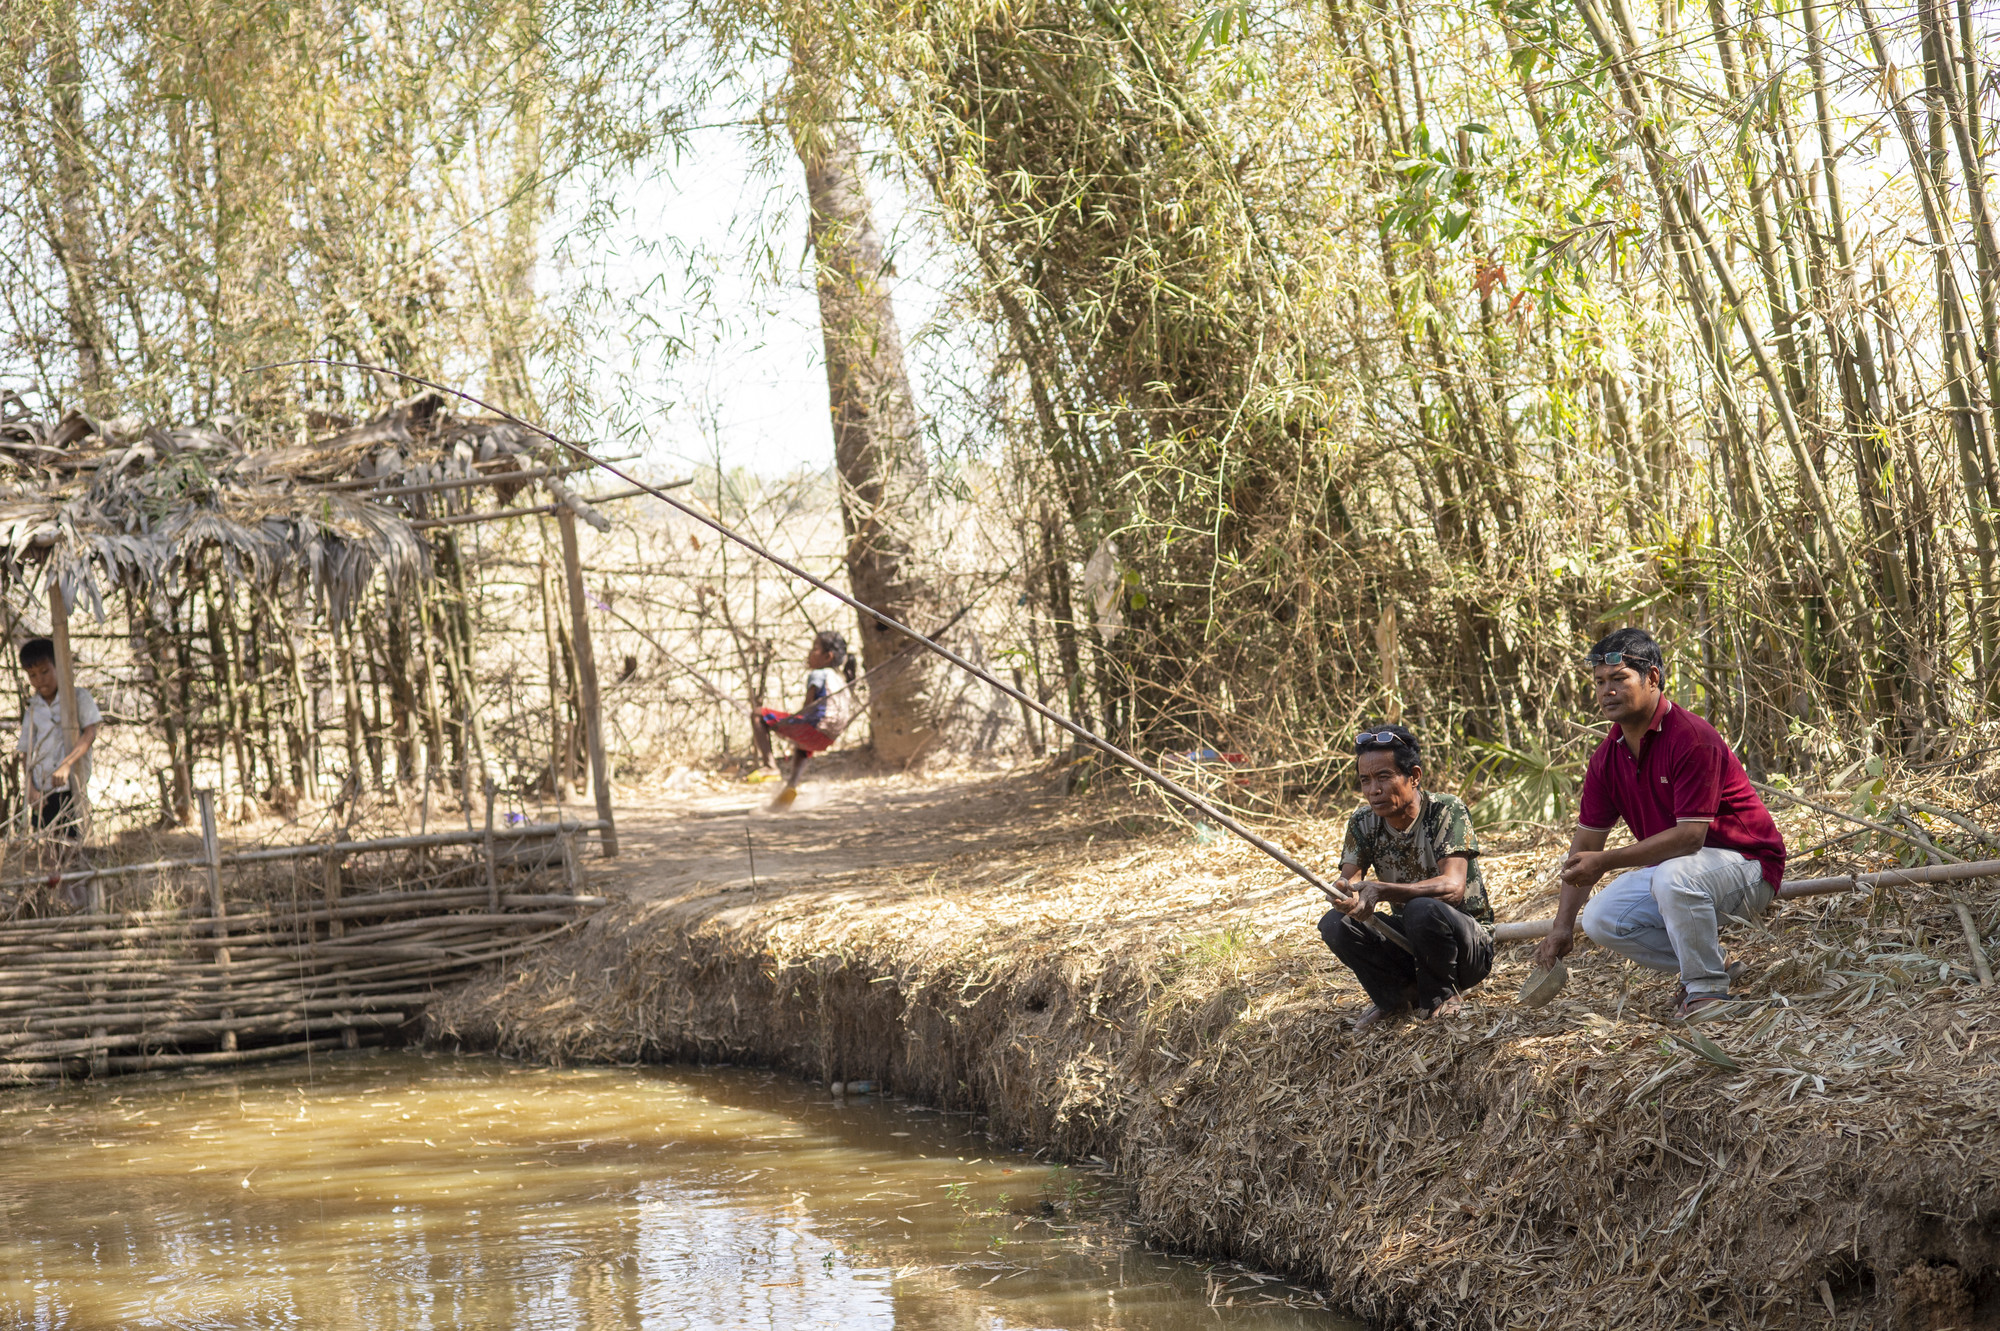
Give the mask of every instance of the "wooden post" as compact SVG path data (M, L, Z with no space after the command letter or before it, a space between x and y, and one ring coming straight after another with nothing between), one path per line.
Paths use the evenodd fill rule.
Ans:
M1952 898L1952 903L1960 921L1969 950L1975 973L1981 986L1988 988L1993 986L1994 980L1990 965L1983 946L1978 925L1970 909L1955 893Z
M336 914L342 891L342 870L340 853L330 843L323 854L323 877L324 893L329 916L328 925L329 939L344 938L345 922ZM358 1030L351 1022L351 1013L343 1010L334 1013L336 1022L343 1023L341 1037L344 1048L353 1049L359 1046ZM336 995L343 998L348 995L347 983L344 978L336 982Z
M540 595L550 694L550 775L552 792L557 808L559 821L566 792L567 761L568 747L565 740L562 710L565 691L562 685L562 665L555 618L555 603L550 584L550 571L544 558L540 563L538 580Z
M583 880L581 864L577 853L573 833L564 831L557 834L558 847L565 890L573 896L583 896Z
M69 632L68 606L52 566L49 570L49 591L51 628L59 693L58 703L65 753L73 750L80 738L81 729ZM76 821L79 839L87 837L89 830L87 778L72 768L68 787L71 793L71 815ZM103 913L102 887L93 880L91 905L92 913Z
M301 794L304 799L315 802L320 798L319 783L319 747L310 692L305 681L302 663L303 650L297 634L288 634L286 639L287 659L293 696L293 705L296 709L296 729L304 768Z
M226 993L229 986L227 971L231 961L231 953L227 943L227 914L220 878L220 857L213 789L204 789L197 792L213 924L211 938L216 963L221 970L219 986ZM226 1029L221 1036L221 1049L227 1053L237 1049L236 1032ZM225 1006L220 1013L225 1020L235 1017L233 1008Z
M460 766L460 786L461 806L467 832L471 831L473 826L473 816L471 811L472 773L473 756L469 738L471 726L471 713L468 708L462 715L461 730L462 749L464 760Z
M595 802L599 820L606 824L600 833L602 852L608 858L617 856L617 844L599 701L598 684L586 615L587 605L581 568L575 514L566 506L558 514L572 619L572 640L577 666Z
M351 654L352 632L337 620L331 620L330 624L335 662L343 693L343 708L346 754L348 762L347 781L351 783L357 800L362 786L361 769L361 697Z
M499 896L495 842L495 784L489 775L485 780L483 786L485 812L484 825L484 848L485 872L489 910L497 914L500 905Z

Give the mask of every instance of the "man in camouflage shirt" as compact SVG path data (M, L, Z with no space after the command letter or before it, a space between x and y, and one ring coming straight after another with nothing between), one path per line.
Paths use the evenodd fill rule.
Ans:
M1343 849L1339 886L1354 896L1331 909L1320 923L1321 935L1334 954L1352 969L1375 1004L1357 1021L1357 1030L1414 1010L1426 1018L1455 1004L1458 994L1485 980L1493 963L1492 914L1478 866L1479 851L1469 812L1461 799L1422 790L1420 744L1403 726L1379 726L1358 736L1356 747L1362 794L1369 804L1350 818ZM1388 905L1388 927L1411 944L1407 951L1364 923L1377 905Z

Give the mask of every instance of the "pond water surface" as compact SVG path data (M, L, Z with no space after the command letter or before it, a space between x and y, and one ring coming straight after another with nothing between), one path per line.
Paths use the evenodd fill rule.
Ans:
M868 1096L840 1101L791 1078L741 1070L536 1068L483 1059L364 1053L227 1075L121 1079L59 1088L0 1090L0 1327L349 1327L385 1331L508 1328L898 1329L904 1331L1120 1328L1357 1331L1275 1280L1157 1255L1129 1241L1101 1178L996 1151L963 1120Z

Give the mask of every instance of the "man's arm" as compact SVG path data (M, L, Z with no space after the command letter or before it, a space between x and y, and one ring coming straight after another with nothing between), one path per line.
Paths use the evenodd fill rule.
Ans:
M1575 837L1563 870L1565 888L1573 878L1582 883L1586 890L1612 870L1654 866L1671 859L1693 854L1703 846L1710 827L1709 821L1688 819L1679 822L1673 828L1616 850L1602 850L1607 833L1579 827L1578 833L1595 832L1595 847L1582 847Z
M89 752L99 731L101 723L94 723L81 728L78 742L74 749L64 757L52 774L52 786L67 787L71 768Z
M1434 897L1456 907L1463 903L1470 858L1461 854L1444 857L1439 866L1440 873L1432 878L1412 883L1388 883L1377 881L1366 885L1349 911L1352 915L1364 914L1377 903L1402 904L1418 898Z
M1537 966L1547 966L1573 950L1575 919L1594 887L1610 870L1651 866L1700 850L1710 827L1707 821L1678 822L1674 828L1612 851L1603 850L1610 830L1580 826L1575 829L1561 875L1562 888L1556 916L1535 957Z

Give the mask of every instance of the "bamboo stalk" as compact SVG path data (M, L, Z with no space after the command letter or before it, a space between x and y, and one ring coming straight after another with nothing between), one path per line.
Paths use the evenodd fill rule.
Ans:
M381 498L436 494L456 489L539 480L549 476L566 476L578 469L572 464L521 470L498 470L496 460L472 463L475 469L493 467L493 471L471 477L407 486L398 486L374 489L382 484L379 477L361 478L302 486L303 491L315 493L364 491L359 497L371 501Z
M322 885L329 940L344 939L346 924L342 915L340 902L343 888L341 855L332 845L324 853L322 861ZM358 1046L358 1033L351 1025L342 1031L343 1043L350 1048ZM336 981L337 992L345 999L351 992L349 979L343 972ZM352 1009L343 1007L337 1015L344 1016Z
M1994 982L1993 974L1976 921L1971 911L1963 901L1954 899L1952 904L1961 924L1975 972L1982 987L1991 988Z
M404 995L404 1002L416 1002L405 994L411 984L428 976L429 968L407 967L409 973L358 984L349 983L344 972L335 972L336 978L317 982L307 979L236 987L230 992L241 1008L331 997L334 1001L361 1000L376 995ZM109 1017L130 1017L161 1013L186 1013L217 1006L212 995L187 985L116 991L116 1001L107 1001L101 1010ZM67 991L52 991L0 1003L0 1028L7 1030L30 1030L30 1023L44 1018L77 1019L74 1003L61 1001L75 996ZM322 988L335 991L328 995L317 992Z
M320 968L344 964L355 959L354 953L384 957L382 966L391 967L441 959L450 967L470 965L511 954L564 931L560 927L521 939L509 938L484 951L379 945L339 949L323 945L321 950L303 955L291 949L279 949L247 960L237 958L230 977L245 983L271 978L308 977ZM149 955L120 960L112 953L80 953L27 966L10 966L0 973L15 980L74 981L80 984L99 974L124 982L220 982L223 974L213 963ZM560 919L565 926L576 923L575 915L557 911L543 918ZM372 971L348 971L352 978Z
M333 651L343 698L343 720L345 747L348 767L346 778L350 799L359 794L362 765L362 743L361 732L362 716L360 690L354 667L351 626L345 627L336 619L330 626L333 637Z
M498 913L500 905L494 830L495 814L495 783L489 774L483 784L484 810L484 842L483 851L485 879L489 911Z
M304 975L314 968L325 968L371 958L382 961L431 960L455 964L486 956L460 940L448 948L441 943L419 939L357 944L324 944L306 953L288 948L273 949L235 960L231 978L253 979L288 974ZM125 962L100 959L108 954L76 953L73 959L51 959L31 968L10 968L10 972L22 976L61 975L192 976L220 982L223 973L211 963L174 961L163 957L137 957ZM553 911L546 914L509 916L510 923L576 923L573 915ZM518 941L522 946L554 931L546 931ZM504 949L489 955L504 955ZM487 930L488 937L499 931ZM517 944L510 938L508 948Z
M227 943L226 906L220 880L220 860L212 790L204 790L198 793L203 843L206 862L213 927L214 961L219 970L227 977L231 960L231 950ZM223 1030L221 1046L226 1053L237 1049L237 1036L235 1030ZM224 1016L231 1015L225 1007Z
M401 981L419 976L447 976L524 950L562 931L555 930L528 938L510 941L482 952L455 953L440 963L436 958L399 959L322 973L302 968L270 968L256 972L244 983L287 983L309 988L341 976L356 984L379 977ZM107 979L119 982L176 986L163 992L184 992L190 987L217 982L218 977L201 967L114 973ZM65 985L85 985L95 973L70 971L40 974L40 987L21 985L10 987L8 993L58 995ZM16 978L31 978L11 969L5 973Z
M600 835L600 848L606 858L616 858L617 844L597 678L588 623L586 595L582 578L575 513L566 506L557 513L572 622L572 640L577 660L585 734L590 754L592 787L599 820L604 825Z
M416 531L460 526L551 514L566 514L572 511L566 504L553 503L537 506L470 513L414 521L410 524ZM577 496L581 502L592 505L633 498L652 493L645 489L631 489L600 496Z
M585 899L582 867L573 836L567 833L560 833L557 838L564 886L571 899L579 902ZM511 899L518 905L528 903L526 898L518 895Z
M335 848L344 855L362 854L482 843L484 833L475 830L444 832L333 843ZM73 870L59 876L62 883L122 877L140 873L206 869L205 859L157 860L129 865ZM577 832L604 831L606 826L600 819L532 824L496 829L497 839L525 840ZM319 843L223 853L219 862L224 865L264 863L311 857L324 852L325 843ZM59 916L40 921L13 921L4 927L12 928L42 922L56 927L98 917L94 916ZM50 882L47 875L0 881L0 889L38 886Z
M68 618L69 606L52 566L48 580L49 602L57 678L59 714L65 753L73 751L80 739L81 729L74 662L71 650ZM87 784L74 768L68 777L71 796L71 817L77 821L79 837L88 837L89 829ZM92 907L101 910L101 888L92 892Z
M215 1011L214 1003L128 1005L125 1011L107 1012L101 1021L96 1013L35 1015L11 1024L8 1031L0 1034L0 1050L31 1044L34 1034L90 1029L92 1034L141 1032L150 1034L169 1029L182 1030L205 1020L220 1028L249 1030L248 1024L264 1018L298 1016L329 1012L341 1020L353 1014L348 1009L362 1010L418 1008L435 998L435 990L390 992L366 995L337 994L313 997L282 993L254 1003L240 1002L230 1016L202 1017L203 1010Z
M417 893L405 892L343 897L338 907L302 908L228 916L223 924L238 945L253 944L257 936L245 932L257 928L266 936L288 941L297 930L336 918L345 920L402 914L430 909L452 912L480 901L486 893L482 886ZM58 944L85 945L101 942L198 942L197 935L214 933L218 923L213 917L184 911L86 917L55 917L49 922L73 927L40 931L10 926L0 933L0 947L46 951ZM565 892L507 894L506 901L527 906L596 907L608 903L609 897L574 897ZM519 918L504 911L476 918ZM446 920L474 917L444 912L437 917ZM102 927L75 928L95 921L105 921Z
M550 778L553 797L560 811L566 792L566 749L562 714L563 692L560 686L561 664L547 559L543 557L538 564L538 590L540 595L542 622L549 683L550 757ZM545 524L539 524L545 546L547 541Z
M391 1029L404 1025L408 1018L401 1012L355 1013L344 1021L330 1016L318 1017L300 1014L283 1019L221 1020L181 1022L142 1032L113 1033L101 1040L90 1038L50 1041L14 1047L14 1056L24 1059L42 1059L72 1055L92 1054L101 1050L143 1048L192 1037L221 1037L224 1042L221 1052L233 1052L237 1046L229 1039L238 1034L261 1036L309 1033L313 1029L340 1029L350 1024L358 1028Z
M333 1048L342 1043L339 1039L327 1038L275 1045L229 1053L208 1053L109 1057L105 1061L110 1073L127 1073L178 1068L243 1065L276 1060L314 1051ZM77 1071L76 1064L58 1061L32 1063L0 1062L0 1080L32 1080L62 1078Z

